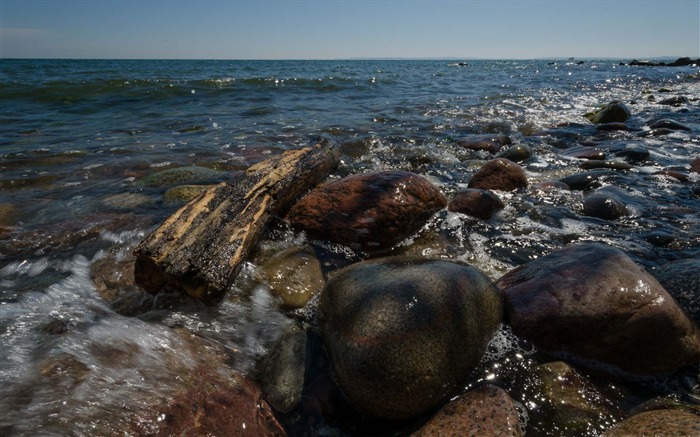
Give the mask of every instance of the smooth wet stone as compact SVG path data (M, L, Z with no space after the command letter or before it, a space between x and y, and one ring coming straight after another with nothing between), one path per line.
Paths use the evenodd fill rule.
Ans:
M164 194L164 199L166 203L185 203L195 198L212 186L210 185L181 185L168 189Z
M293 206L286 218L296 229L305 231L310 239L330 241L359 249L374 251L386 250L417 232L434 213L446 206L447 201L438 188L425 178L414 173L397 171L388 171L354 175L320 185Z
M617 424L603 433L603 437L665 437L696 436L700 435L700 417L694 414L686 412L674 410L654 410L633 416Z
M604 169L625 170L629 170L633 168L633 166L624 162L618 161L605 161L590 160L579 163L579 167L585 170L601 169L606 168Z
M261 365L260 377L263 397L276 411L287 413L295 408L300 404L304 385L304 377L306 365L306 335L304 331L293 323L271 349L270 353L263 361Z
M606 152L602 149L595 147L579 146L566 149L562 152L563 155L572 157L580 159L595 160L604 160L606 157Z
M669 170L660 170L652 173L654 175L658 175L667 176L677 180L681 182L687 182L690 180L688 175L677 171Z
M612 101L602 109L586 114L585 117L595 124L618 123L625 122L631 115L629 109L621 101Z
M653 398L633 408L629 414L633 416L645 412L657 410L674 410L686 412L700 416L700 405L686 403L679 400L677 396L663 396L661 397Z
M122 193L114 195L101 199L102 204L110 208L117 209L122 209L126 210L131 209L136 209L147 204L153 203L153 199L149 196L138 193Z
M693 173L700 173L700 158L697 158L690 162L690 172Z
M473 189L466 189L458 192L453 198L448 205L448 210L455 212L459 212L467 215L485 220L489 219L498 211L505 207L504 203L494 194L487 190Z
M532 188L538 190L544 191L561 190L570 190L571 188L566 183L559 181L543 181L533 185Z
M693 258L674 261L663 265L656 270L654 275L661 285L675 298L678 303L700 327L700 258Z
M658 104L679 107L677 106L686 105L690 103L687 97L683 96L676 96L665 99L664 99L658 102Z
M468 184L469 188L488 190L511 191L527 187L528 184L526 174L522 167L512 161L502 158L497 158L487 162L473 175Z
M600 170L574 174L560 179L560 182L564 183L572 190L584 191L601 187L606 179L611 176L615 176L616 172L601 170Z
M516 335L531 341L539 348L557 353L566 353L582 359L616 366L625 371L642 375L671 373L682 367L700 362L700 331L657 280L637 265L621 250L598 243L587 243L569 246L522 265L502 276L496 283L505 298L506 319Z
M691 128L681 123L671 119L660 119L649 124L650 129L665 129L674 130L691 131Z
M117 249L113 249L102 257L94 261L91 266L91 278L97 292L109 305L116 313L127 316L132 316L143 313L151 308L153 297L136 285L134 274L134 267L135 257L129 252L123 252Z
M620 147L614 147L610 149L610 152L617 157L622 158L629 162L634 163L640 163L649 159L650 153L648 149L644 147L640 146L632 145L625 145Z
M189 184L204 184L221 182L227 178L227 173L203 167L195 166L189 166L174 168L157 172L137 181L144 185L154 187L162 187Z
M306 305L310 298L319 293L324 286L325 282L320 262L310 247L294 247L276 254L261 267L267 276L267 281L273 295L281 299L281 308L286 309L294 309L301 308Z
M512 141L510 137L503 135L471 135L473 136L468 136L456 142L461 147L472 150L483 150L495 154L504 146L512 144Z
M624 191L616 187L608 186L594 191L586 195L583 200L583 211L584 215L609 220L615 220L629 214L628 208L625 203L625 195Z
M535 405L528 409L528 435L582 436L595 435L598 430L608 428L623 417L622 412L584 376L563 361L543 364L535 367L528 376L523 392L524 398L529 400Z
M518 163L526 161L530 159L533 155L533 151L528 145L521 144L511 146L507 149L498 154L497 157L507 159L514 162Z
M419 416L440 406L465 384L466 379L481 359L491 337L502 319L501 301L498 291L484 274L472 267L447 261L412 257L390 257L357 263L339 271L329 280L321 295L319 309L319 326L336 382L341 390L358 409L376 417L401 420Z
M411 437L517 437L523 436L520 427L518 411L512 398L501 388L490 385L478 387L467 392L443 407L422 427L411 435Z
M626 124L619 122L613 122L609 123L606 123L596 126L596 130L601 131L625 131L629 130L629 128Z

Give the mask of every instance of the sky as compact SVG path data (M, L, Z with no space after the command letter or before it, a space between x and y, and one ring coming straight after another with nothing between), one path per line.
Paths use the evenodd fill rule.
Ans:
M0 58L257 59L434 58L530 59L556 57L602 57L647 59L662 57L700 57L700 0L331 0L0 0Z

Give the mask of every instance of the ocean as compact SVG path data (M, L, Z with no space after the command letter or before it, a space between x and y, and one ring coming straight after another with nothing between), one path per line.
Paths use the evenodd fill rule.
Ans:
M570 151L602 144L610 161L629 164L612 168L605 183L621 189L629 214L614 221L583 215L581 191L528 189L519 193L500 193L507 207L489 221L473 220L456 213L440 211L421 232L437 238L415 238L401 244L403 251L468 262L495 279L512 268L572 242L598 241L620 248L650 272L671 261L700 257L700 175L689 172L690 162L700 157L700 68L628 66L629 60L466 60L467 66L448 60L227 61L155 60L0 60L0 66L0 383L2 387L0 434L23 436L139 435L158 429L154 398L166 403L184 387L180 376L193 368L199 349L191 345L192 338L227 351L227 365L240 374L253 375L255 365L292 319L277 309L275 301L256 274L259 264L251 258L227 298L215 308L173 301L145 302L137 290L128 290L128 299L118 299L134 246L183 203L164 194L175 185L217 183L269 157L302 146L318 135L330 135L342 145L343 155L334 177L378 170L404 170L419 173L438 186L448 198L458 192L492 153L460 147L460 142L479 136L504 136L533 150L533 156L522 163L531 185L580 173L586 168ZM632 113L625 130L599 131L583 115L614 100L624 101ZM267 251L306 243L304 237L277 225L261 244ZM690 130L653 130L649 124L661 119L672 119ZM341 435L348 431L324 423L309 435ZM686 395L693 390L683 385L669 385L671 394ZM165 179L162 171L187 169ZM685 97L674 105L663 101L672 97Z

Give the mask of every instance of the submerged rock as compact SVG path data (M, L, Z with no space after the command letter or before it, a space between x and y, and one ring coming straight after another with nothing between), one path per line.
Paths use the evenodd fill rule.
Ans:
M585 117L595 124L618 123L624 122L631 116L629 109L621 101L612 101L602 109L586 114Z
M512 141L510 137L503 135L473 135L457 141L457 145L470 150L483 150L494 154L498 152L503 146L512 144Z
M570 246L525 264L509 272L496 282L504 294L506 317L515 334L531 341L539 348L548 351L572 354L576 357L616 366L628 372L639 374L661 374L674 372L682 366L700 363L700 332L696 326L657 281L618 249L600 244L591 243Z
M284 413L291 411L301 402L306 362L306 334L302 329L293 324L288 329L271 349L271 353L262 361L260 375L263 397L275 410Z
M501 388L490 385L485 385L471 390L441 408L430 420L430 421L410 436L415 437L518 437L523 436L520 427L518 411L512 398Z
M473 175L468 184L468 188L473 188L487 190L511 191L527 187L528 184L526 175L522 167L512 161L502 158L496 158L484 164L477 173Z
M484 274L471 267L447 261L408 257L391 257L357 263L340 271L330 279L321 295L319 310L319 325L331 366L340 389L357 408L374 416L389 419L405 419L421 415L439 406L458 390L481 359L489 340L501 321L502 308L498 291Z
M650 129L665 129L674 130L691 131L691 128L681 123L674 120L668 119L661 119L653 122L649 124Z
M272 294L280 298L282 309L296 309L305 306L309 299L320 292L325 282L321 266L312 249L307 247L294 247L278 253L261 267L266 274Z
M683 96L676 96L665 99L664 99L658 102L658 104L671 106L675 106L675 107L683 105L688 104L690 103L687 97Z
M617 187L608 186L594 191L584 197L583 204L583 211L584 215L609 220L614 220L630 214L625 204L624 197L625 193Z
M168 189L164 194L164 199L166 203L184 203L188 202L196 197L212 186L208 185L181 185Z
M607 398L586 378L566 363L559 361L536 366L528 378L524 392L525 398L530 399L537 406L529 410L528 434L541 435L580 436L597 435L596 431L607 428L620 420L623 416L622 412L615 406L614 402Z
M528 145L521 144L511 146L507 149L497 155L497 157L507 159L514 162L523 162L529 160L533 155L533 151Z
M203 167L195 166L188 166L169 169L155 173L138 181L144 185L154 187L162 187L186 184L201 183L210 183L221 182L227 178L227 173Z
M700 258L695 258L676 261L663 265L656 271L655 276L660 283L676 300L679 304L693 319L700 327Z
M466 189L458 192L449 203L448 210L455 212L459 212L467 215L485 220L489 219L498 211L504 208L504 203L494 194L487 190L473 189Z
M323 184L315 189L293 206L286 218L296 228L305 231L311 239L324 240L347 245L353 248L375 251L386 250L418 231L434 213L446 206L446 199L438 189L426 179L414 173L397 171L358 174Z
M666 437L695 436L700 435L700 417L691 413L675 410L654 410L633 416L619 423L604 433L603 437Z
M121 193L114 195L102 199L102 203L109 208L118 209L135 209L153 202L153 199L149 196L138 193Z
M700 173L700 158L697 158L690 162L690 172L693 173Z

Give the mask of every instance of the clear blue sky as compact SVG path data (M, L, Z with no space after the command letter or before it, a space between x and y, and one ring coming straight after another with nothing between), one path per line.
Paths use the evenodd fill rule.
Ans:
M647 58L663 56L683 56L700 57L700 0L487 0L249 0L0 0L0 57L59 58L308 59L379 57L539 58L546 57L596 57Z

